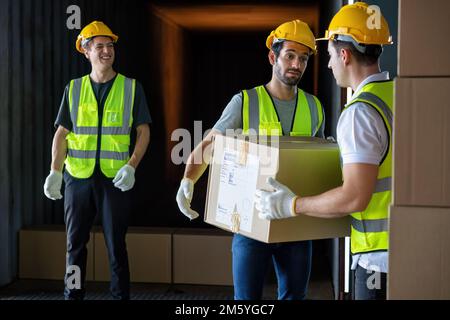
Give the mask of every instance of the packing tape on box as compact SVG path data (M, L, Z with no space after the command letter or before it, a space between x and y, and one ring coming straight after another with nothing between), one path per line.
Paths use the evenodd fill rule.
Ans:
M233 212L231 216L231 230L233 233L237 233L239 231L240 227L240 216L238 212L237 211L237 207L235 204Z
M246 141L239 141L239 145L240 143L238 150L239 153L238 158L238 164L244 166L246 166L247 162L247 158L249 149L249 143Z

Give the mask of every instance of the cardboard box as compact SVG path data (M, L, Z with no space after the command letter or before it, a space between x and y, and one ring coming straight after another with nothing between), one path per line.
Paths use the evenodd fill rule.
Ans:
M450 208L410 207L391 207L390 214L390 240L388 286L388 299L450 299Z
M297 217L286 219L269 221L260 219L254 205L253 195L258 188L269 190L272 189L266 183L266 179L270 176L274 177L293 191L301 196L315 195L342 185L338 146L323 139L313 138L279 137L278 146L274 137L269 146L263 141L246 141L240 138L219 135L215 137L212 162L210 166L205 217L205 222L228 231L237 232L248 237L267 243L331 238L348 236L350 232L350 225L348 217L332 219L315 218L302 215Z
M400 0L399 5L399 34L398 75L404 77L441 76L450 76L450 59L448 59L450 50L450 43L446 40L450 26L450 20L448 17L450 10L450 2L441 0Z
M233 285L232 270L232 254L231 249L232 239L231 234L217 229L178 229L173 236L173 277L174 283L181 284L225 285Z
M395 78L395 91L396 95L394 125L394 153L393 188L393 204L399 206L409 205L424 206L450 207L450 110L449 106L450 96L450 78Z
M171 235L174 229L164 228L129 228L126 238L131 282L171 283L172 279L171 271L172 267L172 260L171 256L172 244ZM110 281L110 275L108 255L107 249L105 244L103 232L100 229L95 232L95 272L94 276L96 281Z
M19 278L24 279L39 279L64 280L66 265L66 235L64 226L38 226L28 229L19 230ZM93 280L93 269L94 265L93 258L93 234L91 233L90 240L87 245L88 254L87 261L87 267L86 280Z

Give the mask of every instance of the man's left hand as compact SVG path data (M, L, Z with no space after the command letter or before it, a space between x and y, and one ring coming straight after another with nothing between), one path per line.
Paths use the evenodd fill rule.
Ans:
M114 186L118 188L122 191L127 191L133 188L135 181L135 168L130 165L126 164L117 172L117 173L113 180Z
M269 177L266 182L276 190L272 192L258 189L255 194L255 204L256 208L259 212L258 216L262 219L270 220L287 218L295 216L294 207L294 203L296 196L290 189L273 178Z

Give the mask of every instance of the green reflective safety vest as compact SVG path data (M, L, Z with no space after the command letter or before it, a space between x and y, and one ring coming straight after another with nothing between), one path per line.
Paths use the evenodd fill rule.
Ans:
M271 97L264 86L259 86L252 89L242 91L243 105L242 109L243 129L243 134L249 134L249 129L259 135L276 135L280 136L287 133L283 132L279 117ZM297 98L294 116L289 134L291 136L315 136L323 123L324 117L322 106L319 100L314 96L299 89L297 91Z
M67 136L68 153L65 161L66 169L75 178L88 178L93 174L95 166L99 128L98 104L92 88L89 75L71 81L69 89L69 100L70 116L73 125L73 129ZM112 178L122 166L128 162L129 158L130 133L133 120L132 115L135 91L135 80L127 78L120 74L117 74L106 100L104 107L101 127L100 156L100 169L106 177Z
M387 130L388 136L388 148L386 153L379 166L377 181L376 186L366 210L359 212L351 213L351 250L352 254L376 251L384 251L388 250L388 212L391 199L392 156L392 144L391 144L393 117L393 80L368 83L364 86L358 95L347 104L344 109L357 102L362 102L372 107L379 113L383 120Z

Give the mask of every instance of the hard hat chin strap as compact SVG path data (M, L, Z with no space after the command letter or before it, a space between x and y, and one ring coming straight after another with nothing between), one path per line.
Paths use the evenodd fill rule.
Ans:
M346 35L335 34L333 41L339 41L348 42L352 43L356 50L361 53L364 54L381 54L383 50L383 49L382 45L369 45L361 44L359 43L350 36Z
M81 47L83 48L87 47L88 43L94 38L92 36L91 38L83 39L81 42Z
M333 40L338 41L349 42L353 44L357 51L358 51L363 54L366 53L366 46L355 41L351 36L345 35L338 35L337 33L333 39Z
M277 44L275 43L280 43L285 41L285 39L282 39L274 37L273 40L272 45Z

